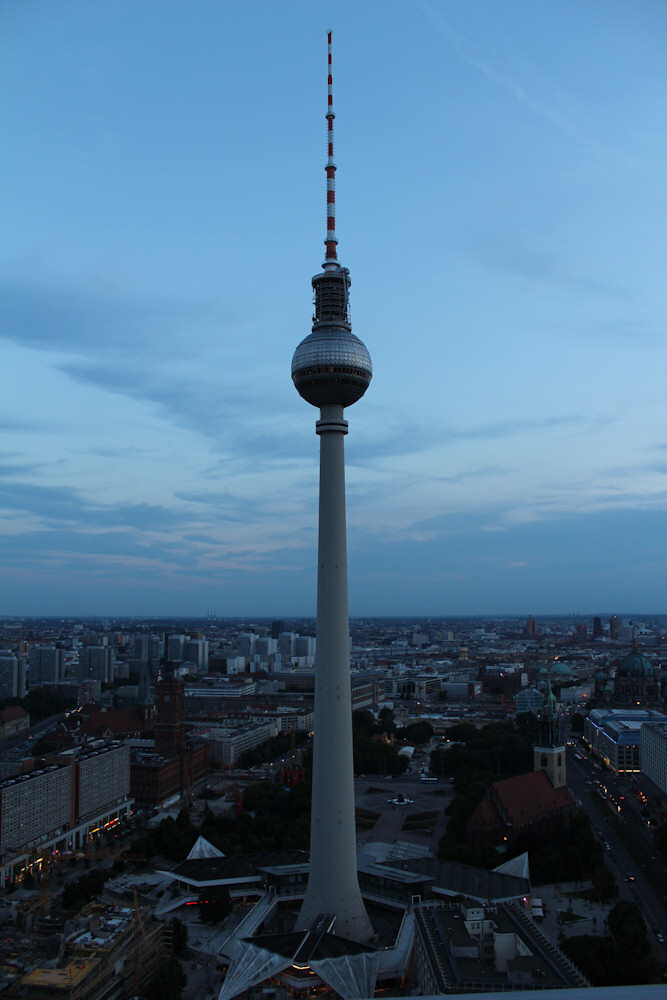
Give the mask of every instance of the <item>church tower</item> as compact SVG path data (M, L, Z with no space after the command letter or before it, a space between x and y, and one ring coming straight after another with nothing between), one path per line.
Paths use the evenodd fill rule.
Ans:
M155 746L156 753L168 758L182 755L186 748L186 740L184 718L184 683L173 676L173 669L157 686L157 717L154 728Z
M155 705L153 696L151 690L149 666L148 661L141 661L139 668L139 675L135 705L141 715L145 724L151 723L155 715Z
M539 727L538 743L534 747L534 771L544 770L554 788L559 788L566 785L566 758L565 747L560 738L560 727L556 707L556 700L551 688L549 675L547 677L543 703L538 715Z

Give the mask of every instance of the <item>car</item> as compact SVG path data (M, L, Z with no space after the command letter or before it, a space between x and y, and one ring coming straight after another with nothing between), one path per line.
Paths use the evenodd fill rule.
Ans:
M661 943L664 943L664 938L663 936L659 931L656 935L657 940Z

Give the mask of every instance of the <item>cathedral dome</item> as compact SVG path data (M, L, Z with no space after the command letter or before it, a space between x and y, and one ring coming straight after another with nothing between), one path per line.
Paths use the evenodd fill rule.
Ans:
M560 679L563 679L574 676L572 669L558 660L549 666L543 666L538 672L540 676L548 676L555 679L560 683Z
M623 678L644 678L653 679L655 672L653 667L647 657L640 653L636 645L631 652L621 660L616 672L616 679Z
M559 661L554 663L551 669L551 676L560 676L565 677L574 675L572 669L565 664Z

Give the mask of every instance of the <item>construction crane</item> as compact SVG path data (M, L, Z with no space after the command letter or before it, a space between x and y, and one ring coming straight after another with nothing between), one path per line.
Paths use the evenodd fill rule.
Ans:
M135 888L134 893L134 911L135 915L134 928L134 974L133 995L136 1000L139 998L139 931L140 930L146 948L148 948L148 942L143 923L138 902L137 890Z

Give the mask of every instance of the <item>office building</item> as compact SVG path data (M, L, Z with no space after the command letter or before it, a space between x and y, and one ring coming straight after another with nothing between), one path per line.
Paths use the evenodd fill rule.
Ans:
M29 679L30 687L35 687L47 683L55 683L64 679L64 649L51 645L32 645L28 657Z

